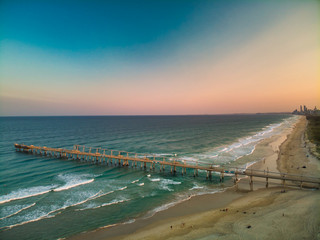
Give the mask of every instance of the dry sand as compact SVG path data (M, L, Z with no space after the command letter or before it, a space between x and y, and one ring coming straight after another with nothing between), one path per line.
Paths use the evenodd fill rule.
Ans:
M301 190L297 188L287 188L283 193L283 188L278 186L278 182L273 181L274 187L266 189L264 181L254 180L254 191L249 192L249 184L247 179L242 179L237 187L233 187L224 192L218 194L198 196L159 213L148 219L140 219L131 224L118 225L107 229L99 229L95 231L75 236L71 239L204 239L320 239L320 190ZM262 160L250 167L256 169L287 172L297 174L311 174L319 177L319 160L309 155L304 140L304 134L307 122L305 118L301 117L294 127L280 134L265 140L258 144L254 153L238 161L260 159Z
M288 140L284 142L281 147L279 159L277 162L278 169L283 172L287 172L293 174L303 174L319 175L320 161L315 157L309 153L306 141L305 140L305 130L307 125L307 121L305 117L302 117L298 123L294 127L294 131L288 136Z

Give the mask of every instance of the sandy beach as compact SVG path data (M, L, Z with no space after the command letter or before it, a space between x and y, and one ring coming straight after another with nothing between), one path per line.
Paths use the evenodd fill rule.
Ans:
M269 182L269 188L265 188L264 180L254 179L254 191L250 192L248 180L244 177L236 186L230 187L224 192L193 197L173 207L158 213L148 219L138 219L133 223L101 228L92 232L83 233L70 239L320 239L320 194L319 190L282 187L277 181ZM320 171L319 160L310 154L308 150L308 145L305 140L305 132L307 121L304 117L300 117L296 124L279 135L275 135L260 142L252 154L244 157L237 161L260 160L250 167L254 169L286 172L296 174L309 174L318 177Z

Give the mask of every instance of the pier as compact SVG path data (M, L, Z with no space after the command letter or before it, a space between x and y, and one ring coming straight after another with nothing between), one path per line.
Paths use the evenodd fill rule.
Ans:
M60 148L54 148L20 144L14 144L15 149L18 151L52 157L59 158L76 160L88 162L94 164L113 165L121 167L126 167L130 166L136 168L140 166L141 169L147 169L154 170L157 164L160 168L160 172L164 172L167 169L173 174L181 171L182 175L186 174L188 168L192 171L194 177L198 176L199 170L206 171L206 179L212 179L212 172L220 174L220 182L223 182L225 175L232 176L235 184L237 184L240 176L245 176L249 177L249 182L250 190L253 191L253 178L264 178L267 189L269 185L269 180L279 180L283 186L293 186L320 188L320 178L312 176L305 176L293 174L265 171L251 169L225 168L203 162L165 157L157 155L145 154L141 154L117 150L87 147L82 145L74 145L72 150Z

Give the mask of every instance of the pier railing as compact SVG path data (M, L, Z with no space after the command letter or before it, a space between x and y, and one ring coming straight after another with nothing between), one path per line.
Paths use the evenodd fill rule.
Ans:
M148 164L151 169L155 169L155 165L160 166L160 171L165 171L166 166L170 168L171 173L176 173L178 168L181 170L182 175L187 173L187 169L193 170L193 177L198 176L198 171L206 171L206 178L212 178L212 173L219 173L221 183L224 179L225 175L229 175L234 177L234 182L236 185L240 176L249 176L249 181L250 189L253 190L253 177L258 178L264 178L266 181L266 187L269 187L269 179L280 180L284 186L290 182L292 184L301 188L306 186L319 188L320 184L320 178L318 177L293 174L258 170L250 168L226 168L216 165L194 160L177 158L176 156L171 157L154 154L142 154L120 150L107 149L88 147L81 145L74 145L72 150L60 148L54 148L20 144L14 144L17 151L29 152L46 156L56 157L84 161L99 164L123 166L129 166L136 167L140 164L141 168L146 169Z

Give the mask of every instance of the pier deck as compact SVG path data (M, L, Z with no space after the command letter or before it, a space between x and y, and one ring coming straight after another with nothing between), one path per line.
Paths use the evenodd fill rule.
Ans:
M128 166L137 167L137 163L141 164L141 168L147 168L148 163L151 169L155 169L155 165L160 165L160 171L165 171L166 166L170 167L171 173L176 173L178 168L180 168L182 174L186 174L186 169L192 169L194 177L198 175L198 170L207 171L207 178L212 178L212 172L220 173L220 181L223 181L225 174L234 176L234 181L237 185L239 175L247 176L250 178L249 182L250 190L253 190L253 178L266 178L266 188L269 184L269 179L281 180L284 187L289 181L292 185L297 186L304 187L304 183L308 183L307 187L312 187L319 188L320 184L320 178L318 177L297 175L285 173L273 172L249 169L230 168L226 169L222 167L198 161L185 160L181 159L171 158L155 155L145 154L141 154L123 151L97 148L86 147L81 145L74 145L73 150L58 148L54 148L20 144L14 144L17 151L20 151L47 156L86 161L97 164L115 164L119 166Z

